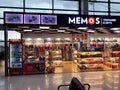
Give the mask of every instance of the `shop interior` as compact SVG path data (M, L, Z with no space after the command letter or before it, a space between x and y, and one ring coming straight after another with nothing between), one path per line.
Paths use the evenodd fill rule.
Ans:
M85 27L81 27L72 29L69 27L59 27L55 28L47 26L19 26L15 27L9 27L10 30L14 30L20 33L21 33L21 40L9 40L10 50L10 58L9 62L10 64L10 68L15 68L17 67L21 69L20 73L24 74L45 73L58 73L73 72L90 71L111 70L118 70L120 65L119 59L120 47L120 28L115 28L97 27L93 28ZM11 74L13 72L12 69L10 71Z

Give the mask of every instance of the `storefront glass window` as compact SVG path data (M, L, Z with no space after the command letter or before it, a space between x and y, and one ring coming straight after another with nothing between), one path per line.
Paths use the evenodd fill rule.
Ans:
M4 42L4 31L2 30L0 30L0 63L1 65L1 60L5 59L4 58L4 49L5 51L4 45L5 47ZM0 66L1 70L5 71L4 70L4 66L3 68L1 67Z
M120 4L111 4L111 8L110 6L111 10L112 11L120 12L120 8L119 10Z
M3 42L4 38L4 31L2 30L0 30L0 40L2 40Z
M120 2L120 0L109 0L112 2Z
M21 39L21 34L19 32L13 31L8 31L8 40L11 39Z
M77 11L54 11L54 13L59 14L79 14L79 12Z
M108 3L99 3L89 2L89 10L92 11L108 11Z
M55 0L54 3L54 9L65 9L74 10L78 10L78 2L74 1L65 1Z
M52 7L52 0L25 0L26 7L33 8L47 8L51 9Z
M3 19L0 19L0 24L3 24Z
M89 15L108 15L108 13L106 12L89 12Z
M0 0L0 6L15 7L23 7L23 0Z
M0 18L1 18L5 17L3 16L4 14L3 15L4 11L17 12L23 12L23 9L18 9L6 8L0 8Z
M52 10L35 10L31 9L33 10L29 9L26 9L26 12L35 13L52 13Z
M120 16L120 13L111 13L111 16Z

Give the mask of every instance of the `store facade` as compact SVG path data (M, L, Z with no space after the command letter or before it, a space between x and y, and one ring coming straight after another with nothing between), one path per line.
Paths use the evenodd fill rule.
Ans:
M120 60L119 56L120 50L120 33L116 33L120 31L120 17L97 16L79 15L67 15L57 14L59 15L51 14L45 14L27 13L15 12L5 12L4 15L5 18L4 23L5 27L6 57L6 71L7 75L21 75L28 74L49 73L56 73L73 72L88 71L109 70L119 70L120 68ZM21 33L21 39L17 40L7 40L7 30L14 30Z

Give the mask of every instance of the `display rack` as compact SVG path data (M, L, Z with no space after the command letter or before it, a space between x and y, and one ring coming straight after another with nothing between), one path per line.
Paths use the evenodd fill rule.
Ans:
M120 53L120 44L118 40L117 39L111 40L108 39L105 43L105 65L107 70L110 70L119 69L118 66L119 62L119 58L118 54Z
M72 54L72 59L74 63L77 63L78 61L78 51L76 50L74 50Z
M9 65L9 75L17 75L22 74L22 67L23 69L22 60L22 41L20 40L9 40L9 48L10 52Z
M90 70L88 71L93 70L103 70L103 65L104 59L102 57L102 52L98 52L100 51L96 52L98 51L94 52L79 52L80 56L79 63L78 61L78 66L82 72L83 71Z

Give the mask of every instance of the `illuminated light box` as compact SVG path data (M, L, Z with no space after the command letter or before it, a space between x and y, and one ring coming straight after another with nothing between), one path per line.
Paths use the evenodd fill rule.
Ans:
M40 15L29 14L25 14L24 17L24 24L40 24Z
M23 14L6 14L5 17L6 17L6 21L4 21L8 24L23 24Z
M41 15L41 24L46 25L57 25L57 16L55 15Z

